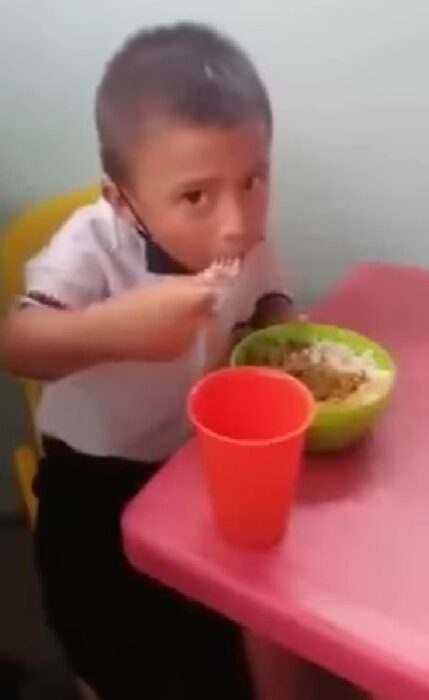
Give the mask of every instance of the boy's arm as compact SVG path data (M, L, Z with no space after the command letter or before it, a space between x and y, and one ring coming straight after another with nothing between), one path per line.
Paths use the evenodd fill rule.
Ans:
M218 276L214 274L167 278L152 285L134 288L115 298L107 298L106 280L103 272L104 248L97 243L101 230L93 228L92 220L88 220L78 212L58 232L47 247L27 264L25 274L25 291L19 308L0 323L0 356L11 371L22 376L44 380L54 380L101 363L132 360L167 361L180 356L190 345L199 329L212 312L219 282Z
M10 313L3 323L0 341L2 363L14 374L40 380L54 380L90 366L98 361L107 361L107 355L102 359L103 351L100 344L91 339L93 329L85 327L85 313L80 311L64 311L41 306L22 308Z
M281 262L281 258L274 249L272 244L268 238L261 243L255 254L254 261L255 270L254 275L257 295L255 301L255 308L249 324L251 329L258 329L292 320L295 314L293 298L289 292L290 281Z
M256 301L252 315L247 322L237 324L233 330L231 341L232 347L236 346L239 342L252 332L266 327L291 321L296 317L293 298L288 292L286 276L276 256L273 251L269 241L263 241L257 250L257 255L254 259L257 292Z
M254 331L269 327L270 326L292 321L296 318L294 304L292 297L286 294L280 293L275 293L265 296L257 302L253 316L247 323L243 323L236 325L232 332L231 343L231 350L243 339ZM299 320L303 320L300 315Z
M96 364L127 360L166 361L175 358L185 351L194 338L198 330L211 314L214 301L213 287L198 278L171 278L150 287L136 288L114 299L92 304L81 310L63 310L39 306L28 307L11 313L3 325L0 342L0 349L5 364L13 373L41 380L55 380Z

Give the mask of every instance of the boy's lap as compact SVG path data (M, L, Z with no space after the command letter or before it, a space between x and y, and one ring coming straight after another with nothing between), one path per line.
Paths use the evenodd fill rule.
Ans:
M115 690L121 687L129 694L120 696L133 698L132 692L151 692L151 699L155 700L159 691L163 700L168 696L168 690L164 688L168 674L175 678L178 686L189 688L189 698L201 697L225 700L247 698L245 665L242 653L240 632L234 624L153 581L148 577L135 573L124 560L114 566L110 560L106 562L95 556L89 566L91 570L76 572L73 560L60 559L44 578L43 589L47 616L73 670L102 696L108 698L104 684Z
M245 666L241 654L241 635L235 625L132 569L123 555L119 528L120 514L124 504L123 495L117 497L116 479L108 492L101 472L93 470L92 491L87 488L86 465L67 454L67 461L45 463L40 484L39 516L36 526L36 551L47 617L74 672L90 685L102 699L148 697L153 700L169 698L166 686L168 675L176 679L178 686L188 688L185 695L174 692L173 699L238 700L247 698Z

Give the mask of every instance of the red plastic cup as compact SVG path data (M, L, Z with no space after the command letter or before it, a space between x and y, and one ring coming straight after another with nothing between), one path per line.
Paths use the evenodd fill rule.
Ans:
M315 402L309 390L302 384L287 374L257 367L239 367L219 370L206 376L191 391L188 402L188 411L196 430L215 518L224 537L231 542L246 547L268 547L279 541L284 534L297 480L303 451L305 434L315 414Z

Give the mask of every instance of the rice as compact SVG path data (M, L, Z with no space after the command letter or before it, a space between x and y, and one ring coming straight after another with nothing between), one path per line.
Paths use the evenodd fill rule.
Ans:
M392 371L379 368L375 360L373 352L369 350L360 353L353 350L345 344L337 341L315 339L308 348L310 362L316 365L326 363L338 372L362 374L363 380L358 388L346 398L332 398L324 401L322 405L358 405L367 404L377 400L387 391L392 381L393 375Z

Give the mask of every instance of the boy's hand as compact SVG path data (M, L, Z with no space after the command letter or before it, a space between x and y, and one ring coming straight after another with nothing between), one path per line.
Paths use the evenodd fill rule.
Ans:
M106 303L97 305L88 310L94 323L98 324L97 333L105 344L113 348L116 359L144 359L152 361L164 361L178 357L190 347L200 329L208 322L216 311L218 305L235 278L234 270L217 264L203 273L191 276L169 277L151 286L137 287Z
M292 299L286 295L280 294L273 294L263 298L257 303L254 315L251 321L252 328L261 329L273 325L290 322L296 318Z
M188 349L200 328L211 318L215 301L215 295L210 286L195 277L172 277L149 286L137 287L112 300L88 309L88 315L96 326L96 332L104 346L111 349L113 358L120 360L145 359L153 361L162 361L178 357Z

